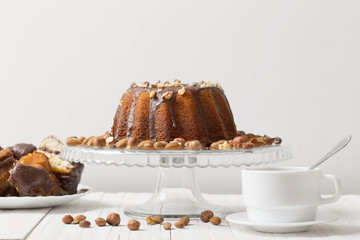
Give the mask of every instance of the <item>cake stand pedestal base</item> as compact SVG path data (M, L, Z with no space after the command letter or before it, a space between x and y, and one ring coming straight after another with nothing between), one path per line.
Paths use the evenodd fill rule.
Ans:
M149 216L159 215L169 219L179 218L183 216L187 216L191 218L199 218L202 211L209 209L213 211L216 216L221 216L229 214L230 210L225 207L212 204L206 201L201 194L194 173L194 168L159 167L159 175L156 189L152 197L146 202L140 205L131 206L125 209L125 214L131 217L142 218Z

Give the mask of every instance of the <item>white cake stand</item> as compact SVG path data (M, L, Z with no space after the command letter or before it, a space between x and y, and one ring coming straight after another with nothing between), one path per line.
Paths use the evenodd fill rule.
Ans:
M274 146L263 147L247 150L243 149L235 150L201 150L197 151L183 150L175 150L171 151L159 150L124 150L100 148L80 147L73 147L65 146L62 150L62 159L74 162L102 164L109 166L113 165L118 166L159 167L159 177L155 191L150 199L141 205L132 206L125 208L125 214L132 217L142 217L158 215L171 219L180 217L186 215L192 218L198 218L201 212L207 209L212 210L217 216L221 216L231 213L226 207L212 204L206 201L202 196L197 183L194 173L194 167L204 168L213 167L236 167L267 164L288 160L292 158L292 152L289 146L272 145Z

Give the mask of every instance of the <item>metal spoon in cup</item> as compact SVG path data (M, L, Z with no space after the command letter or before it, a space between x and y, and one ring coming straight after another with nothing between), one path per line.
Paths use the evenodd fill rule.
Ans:
M312 166L308 169L311 170L312 170L318 166L329 158L342 149L349 143L352 137L353 136L349 135L341 141L329 152L322 158Z

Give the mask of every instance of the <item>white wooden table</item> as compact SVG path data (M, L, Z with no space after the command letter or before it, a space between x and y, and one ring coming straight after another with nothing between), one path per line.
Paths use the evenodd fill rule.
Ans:
M290 238L299 239L360 239L360 195L348 195L344 196L336 203L321 207L321 210L331 212L339 217L337 221L312 227L308 232L293 234L268 234L256 232L249 227L243 227L241 233L235 235L225 220L219 226L215 226L209 223L204 223L199 220L192 220L190 224L183 229L176 229L174 226L171 231L165 231L161 225L148 226L144 221L141 221L141 226L139 231L130 231L126 226L129 219L123 212L126 206L143 202L151 196L147 193L119 193L115 194L96 192L62 206L52 208L17 210L0 210L0 239L28 239L35 240L44 239L48 240L61 239L82 239L86 240L93 239L164 239L206 240L219 239L223 240L230 239L286 239ZM243 211L242 198L240 195L205 195L206 199L215 203L226 205L235 212ZM62 223L62 217L67 214L76 215L81 214L85 215L92 224L92 228L81 228L77 225L66 225ZM100 216L104 218L111 212L118 212L121 216L121 222L120 226L114 227L109 226L103 227L97 227L93 220Z

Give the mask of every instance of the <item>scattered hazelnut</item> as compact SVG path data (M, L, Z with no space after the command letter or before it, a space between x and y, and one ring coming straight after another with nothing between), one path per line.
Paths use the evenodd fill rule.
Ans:
M200 219L204 222L209 222L209 221L214 215L212 211L210 210L206 210L202 212L201 211Z
M99 227L104 226L106 225L106 220L100 217L95 220L96 225L101 226Z
M87 137L89 138L85 138L82 143L85 145L87 145L89 141L92 137Z
M183 222L185 225L188 225L190 221L189 217L188 216L184 216L182 217L181 217L179 221Z
M153 221L157 224L159 224L163 222L164 220L165 219L161 216L154 216L151 218L152 220Z
M128 138L127 144L127 148L130 149L136 149L140 141L139 140L137 137L133 137L129 139Z
M79 222L79 227L84 228L89 228L91 224L90 222L86 220L83 220Z
M247 133L246 136L250 139L255 137L257 136L251 133Z
M140 222L136 220L129 220L128 225L127 223L127 227L129 228L129 230L135 231L133 230L138 230L140 226Z
M195 82L193 82L188 85L191 87L196 86L198 84Z
M237 136L243 136L247 134L243 131L237 131Z
M116 213L112 213L108 215L106 221L109 225L116 226L118 226L120 223L120 215Z
M233 143L233 147L236 149L240 149L242 148L242 144L248 141L248 139L246 135L242 135L244 136L239 136L234 138Z
M154 98L156 94L156 90L155 92L154 90L150 92L150 98Z
M147 223L147 225L154 225L157 223L155 222L154 222L150 216L147 216L145 219L145 220Z
M219 150L230 150L230 143L229 145L228 141L226 141L223 143L218 145Z
M87 146L92 146L95 144L93 142L95 138L95 136L91 137L90 137L87 143Z
M267 144L263 141L262 137L255 137L250 139L250 143L253 143L254 145L254 147L260 147L265 145Z
M170 230L172 225L170 222L166 222L163 224L163 228L166 230Z
M157 89L158 94L159 93L162 92L162 89Z
M85 139L85 137L83 136L79 137L78 138L78 139L82 144Z
M210 219L209 221L214 225L219 225L221 222L221 218L220 218L216 216L211 218Z
M251 149L255 147L255 145L254 144L250 142L247 142L242 144L242 148L247 149Z
M93 140L93 145L96 147L105 147L106 145L106 140L102 137L95 137Z
M157 142L154 144L154 148L158 150L160 150L164 149L164 148L168 143L165 141L159 141L161 142Z
M268 136L264 136L264 141L266 144L267 145L272 145L274 141L274 138L272 138Z
M143 142L139 143L138 148L145 150L153 150L154 148L154 143L150 140L144 140L146 141L141 141Z
M168 143L164 148L166 150L180 150L181 148L181 143L173 141L173 142Z
M219 150L219 145L224 143L226 140L221 140L216 142L215 142L211 144L210 149L213 150Z
M77 224L82 221L86 219L86 216L82 215L76 215L78 216L74 217L73 222L75 224Z
M127 147L128 139L122 139L116 143L115 146L117 149L125 149Z
M124 104L124 100L120 100L119 105L122 107Z
M184 148L186 140L185 142L185 139L181 138L176 138L172 141L177 142L181 144L181 148Z
M81 144L82 143L78 138L74 137L70 137L66 139L66 144L69 146L76 146Z
M73 219L74 218L70 215L65 215L62 219L63 223L68 224L72 223Z
M282 139L279 137L275 137L274 139L274 143L277 144L281 144L282 143Z
M188 149L193 150L201 150L203 147L200 141L196 140L192 140L194 141L190 141L188 148Z
M178 228L182 228L185 227L185 223L181 221L177 222L173 225Z

